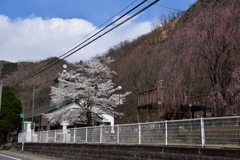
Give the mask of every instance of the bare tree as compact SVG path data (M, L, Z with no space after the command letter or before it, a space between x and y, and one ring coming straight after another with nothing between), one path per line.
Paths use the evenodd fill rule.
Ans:
M239 89L232 87L238 85L236 77L239 73L238 71L239 63L237 60L239 58L240 48L240 40L239 36L240 34L239 11L234 8L239 8L239 1L233 1L236 3L232 3L224 8L200 12L198 16L190 20L183 26L179 26L172 37L167 40L161 55L164 58L168 60L165 67L160 71L161 79L164 79L166 87L170 88L172 93L168 103L169 104L175 103L179 105L180 101L173 97L179 96L178 94L179 90L183 89L192 90L197 89L208 90L211 94L210 99L212 103L212 106L215 112L213 112L217 117L225 114L226 106L236 104L232 101L239 101ZM172 105L172 107L166 106L163 108L167 113L169 110L177 110L178 105Z

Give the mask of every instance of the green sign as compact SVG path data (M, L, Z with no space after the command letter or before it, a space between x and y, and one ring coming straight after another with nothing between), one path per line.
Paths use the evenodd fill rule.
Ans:
M24 125L25 124L31 123L30 124L33 122L29 121L23 121Z
M20 118L24 118L24 114L21 113L20 116Z

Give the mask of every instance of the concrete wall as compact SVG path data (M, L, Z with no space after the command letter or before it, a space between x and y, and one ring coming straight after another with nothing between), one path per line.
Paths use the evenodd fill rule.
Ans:
M59 144L29 143L24 143L24 151L51 156L63 158L67 160L240 160L240 148L236 149L224 148L207 148L172 146L160 146L126 145L115 145L93 144ZM22 149L22 143L17 143L14 147L15 149L20 150Z

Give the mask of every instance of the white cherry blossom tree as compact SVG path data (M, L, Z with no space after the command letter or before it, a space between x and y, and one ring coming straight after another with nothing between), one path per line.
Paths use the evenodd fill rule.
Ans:
M113 75L117 74L109 68L107 65L113 61L110 57L103 57L101 58L93 58L92 60L85 62L81 62L75 66L77 69L68 72L64 70L60 75L59 81L63 83L63 87L51 87L51 95L52 102L58 105L58 107L62 107L68 102L74 102L78 105L74 105L74 107L70 107L59 109L55 112L47 114L46 116L51 123L60 123L63 121L67 121L72 123L83 122L87 122L88 125L93 125L93 116L95 120L103 115L101 114L106 114L116 116L121 116L122 114L115 111L114 110L119 104L123 104L127 95L131 93L129 92L123 93L123 94L118 91L118 87L112 82Z

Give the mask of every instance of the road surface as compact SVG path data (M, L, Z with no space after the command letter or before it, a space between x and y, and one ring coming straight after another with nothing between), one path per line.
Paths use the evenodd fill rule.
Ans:
M0 160L52 160L54 159L45 158L38 156L30 154L23 153L10 151L9 151L4 150L0 151Z

